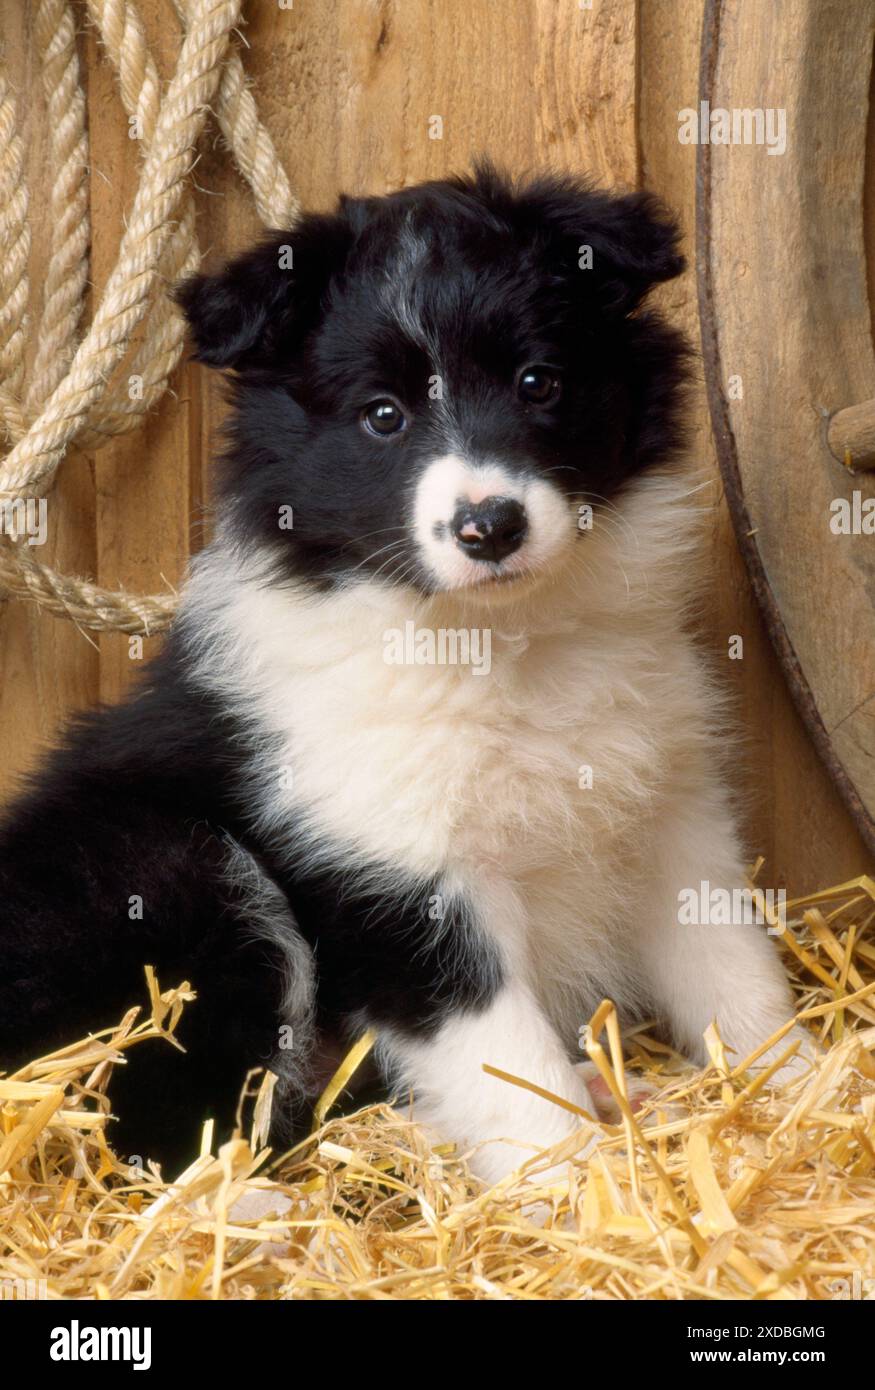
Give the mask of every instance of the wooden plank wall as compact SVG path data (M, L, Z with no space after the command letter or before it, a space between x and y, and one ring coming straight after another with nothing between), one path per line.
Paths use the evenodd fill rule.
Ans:
M304 204L328 207L338 191L383 192L415 180L465 168L482 151L514 170L551 167L590 171L609 184L648 184L680 212L693 258L695 150L677 141L677 112L696 103L701 0L520 0L296 0L290 9L272 0L248 0L245 64L256 85L260 108ZM751 599L721 496L701 381L693 399L693 461L713 478L712 588L704 613L704 635L734 695L741 734L735 769L749 847L768 858L764 882L802 892L867 868L865 854L795 715ZM51 506L51 542L40 554L57 566L147 591L180 581L189 552L201 543L210 448L222 410L218 383L188 365L176 372L172 391L141 433L112 443L94 457L72 456L64 463ZM70 710L118 697L135 672L126 636L105 635L94 645L72 627L21 604L0 602L0 794L6 797ZM138 175L135 143L129 140L111 72L84 20L84 5L74 0L86 79L92 155L93 281L96 292L106 281ZM29 146L34 244L32 275L38 286L50 242L44 115L31 35L32 8L0 0L0 34ZM197 170L201 243L216 256L243 247L259 226L250 199L211 132ZM139 0L161 75L168 76L178 40L172 0ZM664 292L665 307L698 339L693 270ZM744 661L728 660L729 636L744 636ZM442 120L442 139L432 138L435 115Z

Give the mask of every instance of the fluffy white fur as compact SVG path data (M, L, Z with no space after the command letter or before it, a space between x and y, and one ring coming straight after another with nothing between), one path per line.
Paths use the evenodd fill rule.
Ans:
M659 1011L690 1058L704 1060L702 1034L713 1019L740 1058L791 1015L789 990L773 943L759 926L679 927L678 892L706 880L730 888L744 882L743 860L719 764L713 684L683 622L695 532L684 480L659 474L644 477L535 580L424 597L376 581L352 585L330 596L260 582L259 563L221 535L196 563L183 613L199 653L199 672L263 732L264 752L251 786L256 818L279 837L294 818L298 837L303 820L312 857L337 856L382 880L437 876L449 892L465 892L502 955L508 983L484 1013L449 1017L430 1042L384 1036L381 1052L399 1080L414 1087L423 1117L459 1144L478 1147L480 1171L493 1179L532 1151L484 1142L505 1139L536 1147L552 1144L577 1126L571 1114L482 1072L486 1061L591 1108L585 1085L573 1064L578 1031L602 997L613 997L621 1011ZM493 664L487 680L460 666L389 666L384 659L384 633L412 618L420 628L491 627Z

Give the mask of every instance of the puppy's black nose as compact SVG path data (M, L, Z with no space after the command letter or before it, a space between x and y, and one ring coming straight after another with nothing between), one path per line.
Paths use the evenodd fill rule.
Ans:
M498 561L515 551L523 541L527 530L526 514L520 503L509 498L490 497L477 504L460 503L452 521L452 531L458 545L471 558L486 561Z
M529 525L522 506L511 498L484 498L483 502L461 502L452 519L452 533L460 547L474 560L503 560L521 545Z

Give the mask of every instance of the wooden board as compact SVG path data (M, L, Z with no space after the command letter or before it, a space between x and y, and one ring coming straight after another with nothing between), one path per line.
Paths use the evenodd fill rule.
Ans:
M869 534L835 534L836 502L875 497L872 474L852 475L833 458L826 444L825 419L836 410L872 395L875 379L863 228L865 158L875 5L841 0L781 0L767 6L709 0L703 37L700 101L714 112L765 108L786 114L786 149L772 156L762 143L699 143L699 273L704 350L715 437L737 536L769 631L804 722L870 850L875 850L875 543Z

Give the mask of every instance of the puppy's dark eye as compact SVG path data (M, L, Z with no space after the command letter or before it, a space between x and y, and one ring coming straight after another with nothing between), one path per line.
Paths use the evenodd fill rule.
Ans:
M557 374L553 369L542 366L531 366L524 368L517 376L517 393L520 399L527 403L542 406L554 403L561 393L561 383Z
M373 402L364 409L361 416L361 421L365 429L370 433L380 437L386 437L400 432L406 425L406 418L398 405L390 399L381 399Z

